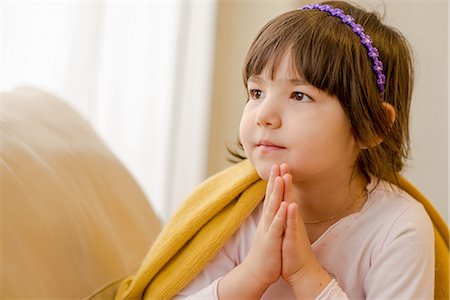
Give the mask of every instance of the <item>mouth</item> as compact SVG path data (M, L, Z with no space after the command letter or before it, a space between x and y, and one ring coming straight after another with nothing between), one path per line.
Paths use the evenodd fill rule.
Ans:
M261 140L256 144L257 148L258 148L266 150L280 150L285 149L287 148L280 145L278 145L268 140Z

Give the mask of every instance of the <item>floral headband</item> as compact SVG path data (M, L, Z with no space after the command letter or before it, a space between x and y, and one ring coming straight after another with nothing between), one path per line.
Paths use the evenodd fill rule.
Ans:
M383 66L382 62L378 59L379 55L378 49L373 45L370 36L364 33L363 27L359 24L355 22L353 17L344 13L340 8L334 8L330 5L314 4L308 4L310 5L305 5L299 8L299 10L318 10L322 11L327 12L332 16L340 18L342 22L350 26L355 33L360 37L362 43L368 51L368 55L371 59L373 63L373 67L372 68L377 78L377 84L379 89L382 94L385 88L386 78L383 72Z

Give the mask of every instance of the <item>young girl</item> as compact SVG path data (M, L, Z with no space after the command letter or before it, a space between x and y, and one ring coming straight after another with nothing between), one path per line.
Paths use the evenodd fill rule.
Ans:
M399 32L381 23L376 15L342 2L333 1L304 7L275 18L264 27L251 45L244 68L244 82L249 94L240 125L240 137L247 160L219 174L202 185L175 215L154 245L136 278L123 286L124 297L213 299L432 299L434 288L434 245L432 225L424 207L395 185L408 151L408 117L411 98L413 74L408 44Z

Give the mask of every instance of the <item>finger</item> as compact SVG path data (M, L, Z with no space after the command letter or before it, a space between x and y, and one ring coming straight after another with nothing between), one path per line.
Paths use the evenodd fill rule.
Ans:
M298 205L295 203L289 203L287 210L287 216L285 236L286 241L292 242L298 239L302 240L308 244L305 245L310 245L309 238L306 229L298 211Z
M267 183L265 200L263 203L263 211L266 209L267 203L270 196L272 194L274 182L275 177L280 175L280 170L278 165L277 164L273 164L275 165L272 165L269 176L268 185Z
M292 175L288 173L283 175L284 187L284 196L283 200L289 203L296 203L292 181Z
M290 205L289 203L287 214L287 225L286 223L287 229L288 227L290 231L294 232L298 230L298 207L296 203L291 203Z
M272 193L273 189L274 181L277 176L280 176L280 168L278 164L273 164L275 165L272 165L270 174L269 176L269 180L266 191L266 194L270 195Z
M289 168L287 163L282 163L279 168L280 168L280 176L284 176L285 174L289 173Z
M298 237L298 208L297 204L293 203L289 203L288 206L287 211L286 230L285 228L284 242L288 249L294 245L295 245L295 242Z
M268 196L268 200L266 205L266 209L263 213L263 219L267 228L269 227L273 220L275 216L276 215L282 201L284 192L284 182L282 178L278 176L274 179L274 181L273 190L271 194L266 196L266 199Z
M277 212L269 228L269 234L273 237L278 237L280 238L283 234L286 227L287 215L288 203L285 202L281 202Z

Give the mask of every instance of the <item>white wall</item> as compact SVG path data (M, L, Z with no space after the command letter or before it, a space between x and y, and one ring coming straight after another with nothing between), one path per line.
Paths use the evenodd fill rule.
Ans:
M156 212L163 220L167 219L179 204L206 175L206 162L208 139L209 107L214 44L216 1L83 1L9 1L0 1L0 91L7 91L21 85L32 85L58 95L78 110L100 135L112 151L132 173L149 199Z

